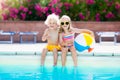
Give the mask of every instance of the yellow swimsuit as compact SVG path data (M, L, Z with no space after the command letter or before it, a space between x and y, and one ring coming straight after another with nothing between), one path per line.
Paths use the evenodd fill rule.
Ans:
M56 48L57 50L61 50L61 49L60 45L47 45L46 48L50 51L54 51L52 50Z

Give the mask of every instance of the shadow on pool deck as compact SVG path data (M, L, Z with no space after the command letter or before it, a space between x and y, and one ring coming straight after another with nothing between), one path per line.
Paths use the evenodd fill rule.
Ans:
M46 43L42 43L30 44L21 44L15 43L13 44L0 44L0 55L40 55L42 51L43 48L45 47ZM77 52L79 56L120 56L120 43L117 43L115 46L114 43L110 42L104 42L100 44L98 43L96 43L93 51L89 53L88 52L88 51L81 52ZM48 55L50 55L53 53L49 52ZM61 52L58 53L61 54ZM69 52L68 55L70 54Z

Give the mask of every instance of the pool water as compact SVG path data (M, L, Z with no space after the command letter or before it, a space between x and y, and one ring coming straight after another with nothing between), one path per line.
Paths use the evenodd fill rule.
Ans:
M0 68L0 80L120 80L120 58L118 57L86 57L81 57L77 60L79 60L78 65L79 63L78 67L74 67L71 59L68 60L66 66L67 67L62 67L60 62L59 61L57 66L52 66L50 62L50 64L46 62L46 65L44 66L40 66L39 64L35 64L37 63L36 61L40 62L38 60L38 59L30 61L30 60L32 57L24 61L27 61L28 64L25 64L26 62L24 62L21 64L18 59L19 57L16 58L16 62L15 60L11 62L10 58L3 59L3 58L1 59ZM23 61L24 58L23 57L21 61ZM10 61L9 62L9 63L6 62ZM4 59L4 63L3 61ZM51 61L52 63L52 60ZM16 63L17 62L19 63Z

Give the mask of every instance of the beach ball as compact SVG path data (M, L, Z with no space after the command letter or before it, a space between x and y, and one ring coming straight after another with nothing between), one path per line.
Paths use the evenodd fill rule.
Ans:
M90 52L94 49L94 45L95 41L93 37L90 35L86 33L80 33L82 34L78 34L75 38L74 43L74 45L77 51L82 52L86 50L89 52Z

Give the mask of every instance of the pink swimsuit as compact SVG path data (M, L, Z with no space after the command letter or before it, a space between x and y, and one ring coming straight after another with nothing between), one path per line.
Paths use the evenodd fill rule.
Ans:
M63 35L63 39L62 37L63 41L74 40L74 34L71 34L67 35ZM68 46L63 46L66 47L70 48L70 47L74 45L72 44L73 45L69 44L71 45L68 44Z
M73 40L74 38L74 34L68 34L70 35L63 36L63 40L65 41L69 40Z

